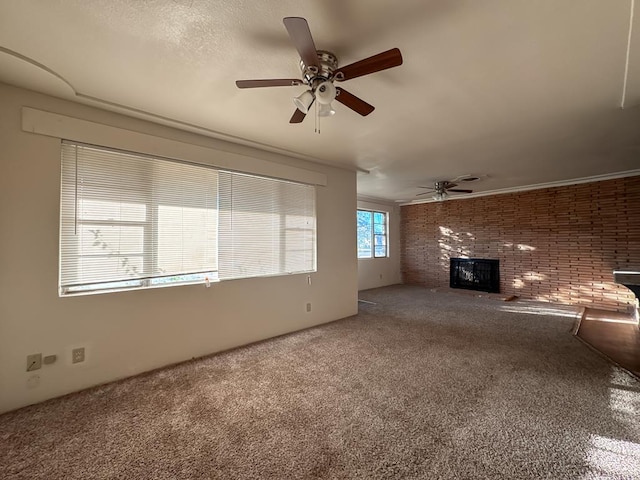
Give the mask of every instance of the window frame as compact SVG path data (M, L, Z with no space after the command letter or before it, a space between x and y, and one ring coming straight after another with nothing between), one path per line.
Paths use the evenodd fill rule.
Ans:
M370 254L369 256L360 256L360 248L357 248L358 254L357 259L372 259L389 258L389 212L373 209L361 208L357 208L356 217L361 212L365 212L370 214L371 220L369 232L369 239L371 247ZM385 251L384 255L380 255L376 254L376 237L382 237L384 240L383 246L385 247ZM384 225L384 233L380 234L375 234L375 225ZM384 216L384 223L376 223L375 221L376 213ZM359 247L359 232L357 232L357 243Z

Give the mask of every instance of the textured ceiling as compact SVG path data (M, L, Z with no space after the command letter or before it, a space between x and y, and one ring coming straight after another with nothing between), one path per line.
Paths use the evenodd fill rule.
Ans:
M111 0L17 0L0 2L0 81L87 103L140 116L146 111L162 122L178 121L184 128L199 127L208 134L252 142L306 158L368 171L357 176L360 195L396 200L410 200L422 190L417 186L466 174L483 175L472 187L477 191L488 191L640 169L640 21L633 19L634 33L630 38L631 0L473 0L333 1ZM281 21L284 16L303 16L308 20L317 48L333 51L344 65L397 46L403 52L403 66L345 82L342 86L377 108L365 118L336 103L337 115L321 121L321 134L315 133L313 114L298 126L287 123L294 110L292 100L304 87L284 87L240 90L235 87L235 79L299 77L298 56ZM621 108L626 76L625 109Z

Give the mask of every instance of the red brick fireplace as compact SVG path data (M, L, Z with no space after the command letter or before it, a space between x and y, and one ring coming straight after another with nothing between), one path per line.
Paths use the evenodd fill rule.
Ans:
M640 175L624 178L517 193L405 206L401 208L401 263L404 283L419 284L429 287L448 287L450 257L500 259L500 291L505 294L558 303L580 305L623 311L629 311L636 302L633 293L613 280L613 270L640 270Z

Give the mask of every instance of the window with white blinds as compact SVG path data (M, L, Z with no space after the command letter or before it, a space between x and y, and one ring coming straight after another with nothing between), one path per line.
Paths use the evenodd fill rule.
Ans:
M315 187L285 181L227 172L219 172L219 262L221 279L241 278L311 271L315 270L315 237L316 233L315 210Z
M311 186L285 181L221 171L214 168L80 144L63 142L62 149L60 255L60 295L92 291L128 289L246 277L315 271L315 189Z

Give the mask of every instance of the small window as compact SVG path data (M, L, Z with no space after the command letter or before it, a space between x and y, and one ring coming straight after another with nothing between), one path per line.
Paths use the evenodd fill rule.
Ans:
M364 210L357 210L357 237L358 258L380 258L388 256L388 238L387 234L388 222L388 214L384 212Z

